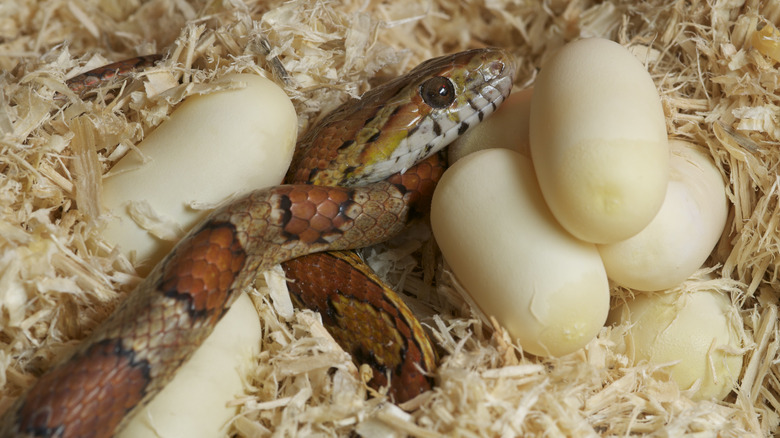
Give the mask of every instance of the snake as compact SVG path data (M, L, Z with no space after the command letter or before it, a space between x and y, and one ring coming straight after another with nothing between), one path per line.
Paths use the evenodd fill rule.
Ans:
M354 325L340 327L348 345L364 344L351 350L363 359L413 375L414 382L431 367L431 347L416 319L397 297L387 298L379 280L353 254L341 252L377 244L397 235L422 211L443 168L440 150L491 113L510 93L515 65L510 54L501 48L479 48L432 59L338 107L306 133L299 142L284 184L256 190L216 208L174 247L100 325L81 342L72 353L43 374L0 418L0 437L108 437L124 427L141 406L149 402L169 382L179 367L193 354L241 292L251 287L257 275L284 261L291 283L293 300L321 309L324 321L351 321ZM397 345L369 344L377 339L368 333L369 342L353 339L365 331L363 324L373 325ZM342 281L352 275L361 286L349 293L341 284L331 285L329 293L318 289L336 272ZM102 70L112 75L123 74L127 65L150 63L152 59L140 59ZM100 70L86 79L100 78ZM415 396L398 391L400 398Z

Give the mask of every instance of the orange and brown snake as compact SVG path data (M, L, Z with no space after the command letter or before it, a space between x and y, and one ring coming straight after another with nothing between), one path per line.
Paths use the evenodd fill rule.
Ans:
M371 272L359 272L361 264L350 254L311 254L317 252L352 249L379 243L400 232L416 209L421 209L442 169L436 152L495 110L511 90L514 67L510 54L500 49L478 49L428 60L411 71L341 106L306 134L299 143L285 185L255 191L215 210L207 219L190 231L104 322L70 356L43 375L4 415L0 423L0 436L109 437L124 426L138 408L152 399L206 338L240 292L252 284L257 274L283 261L297 301L321 311L330 331L342 331L343 342L356 358L373 365L381 385L389 377L407 384L396 386L395 399L408 399L420 392L413 384L426 382L424 372L432 370L432 349L419 323L398 298L389 297ZM343 269L338 284L329 284L336 269ZM350 275L359 283L356 289L347 290ZM380 289L365 288L366 278ZM115 68L110 74L123 73L123 68ZM371 330L361 329L363 324L374 325ZM376 338L364 333L382 332Z

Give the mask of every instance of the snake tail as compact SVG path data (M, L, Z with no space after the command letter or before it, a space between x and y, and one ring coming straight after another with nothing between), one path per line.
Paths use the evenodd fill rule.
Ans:
M152 66L158 61L162 59L162 55L153 54L149 55L140 56L112 63L86 72L78 75L66 81L66 85L76 94L83 97L83 96L115 78L123 78L127 77L133 73Z

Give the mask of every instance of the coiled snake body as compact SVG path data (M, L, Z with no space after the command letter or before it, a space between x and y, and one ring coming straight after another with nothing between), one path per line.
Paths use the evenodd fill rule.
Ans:
M358 248L381 242L398 233L405 225L418 200L430 195L437 166L435 153L494 109L509 94L514 67L507 52L496 49L479 49L426 61L411 72L365 94L359 101L347 103L328 116L300 141L286 181L294 184L258 190L219 208L188 234L101 326L85 339L72 356L46 373L6 412L0 424L0 436L56 436L63 437L110 436L127 422L136 409L155 396L204 340L241 291L251 285L257 274L276 264L293 259L286 272L296 275L294 267L334 261L352 265L351 256L335 254L307 262L299 257L316 252ZM414 338L422 332L412 315L390 302L389 306L374 305L376 312L390 312L389 331L405 347L395 352L388 345L376 345L373 352L359 349L377 363L395 363L400 375L417 372L414 363L429 371L430 345ZM324 306L324 313L345 313L351 301L374 304L382 300L364 291L362 300L349 296L321 299L293 290L298 300ZM397 321L414 321L402 329ZM415 395L397 392L398 399Z

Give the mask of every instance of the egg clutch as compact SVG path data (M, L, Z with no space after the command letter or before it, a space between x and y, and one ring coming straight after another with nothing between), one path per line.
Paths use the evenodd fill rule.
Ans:
M660 96L642 61L620 44L597 37L570 42L545 60L532 88L513 93L495 115L451 145L451 167L446 171L433 196L431 226L443 256L459 282L484 314L495 318L527 353L540 356L563 356L584 347L601 331L608 319L622 336L620 347L632 363L672 364L659 368L694 399L723 399L731 390L743 364L730 298L719 290L686 292L677 287L701 268L721 236L728 216L725 181L707 150L689 142L667 138L666 121ZM630 290L631 299L610 300L610 284Z

